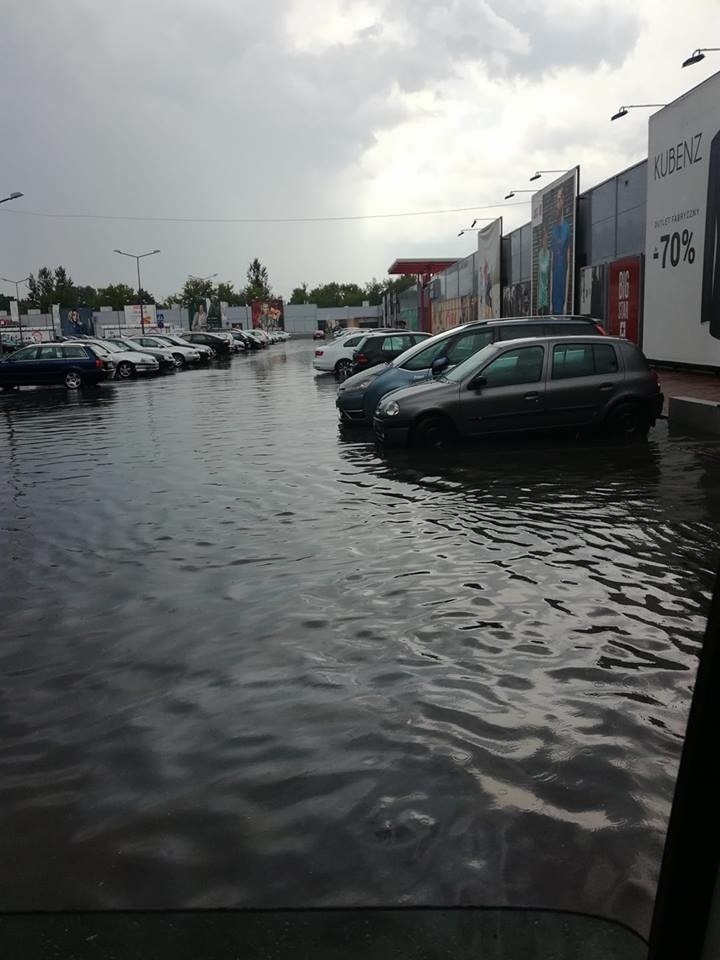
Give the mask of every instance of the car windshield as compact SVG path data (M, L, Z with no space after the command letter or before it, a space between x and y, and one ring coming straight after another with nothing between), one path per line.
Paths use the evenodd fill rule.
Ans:
M496 348L492 345L488 345L469 357L465 360L443 375L443 378L452 382L460 382L471 376L476 372L483 367L486 362L496 353Z
M101 344L95 343L90 344L96 348L100 348L107 352L112 353L122 352L122 348L117 345L111 341L103 341Z

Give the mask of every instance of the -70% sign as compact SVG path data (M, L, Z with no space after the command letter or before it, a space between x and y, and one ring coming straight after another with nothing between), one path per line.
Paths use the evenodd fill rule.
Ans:
M670 266L675 267L682 261L692 264L695 260L696 252L693 242L693 232L685 228L682 233L678 231L660 236L660 242L662 246L662 268L665 269L669 262ZM653 255L653 259L660 259L660 252L656 249Z

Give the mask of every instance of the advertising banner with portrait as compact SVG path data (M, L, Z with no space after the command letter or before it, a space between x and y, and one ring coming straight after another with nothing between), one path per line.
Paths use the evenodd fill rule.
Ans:
M608 316L607 331L612 335L621 337L640 344L640 325L642 270L642 257L629 257L612 262L608 268L609 275Z
M210 298L198 298L197 300L190 303L188 308L190 327L191 331L200 331L208 329L208 321L210 306Z
M501 316L501 260L502 218L499 218L478 232L478 253L477 257L478 279L478 319L493 319Z
M272 300L253 301L251 305L252 324L253 328L261 328L267 330L284 330L284 322L283 301L278 299L270 299Z
M504 287L502 293L502 317L524 317L530 315L531 297L530 281L521 281L509 286Z
M582 316L591 317L603 321L606 317L606 279L605 264L581 268L579 284L580 288L580 307L579 312Z
M83 335L88 336L94 336L93 309L86 307L78 307L72 308L64 307L60 307L60 323L62 335L68 337Z
M575 236L579 167L575 167L533 195L531 203L532 246L531 313L539 315L561 315L574 313Z
M653 115L649 122L649 142L644 300L643 350L650 359L720 366L720 72L716 74Z

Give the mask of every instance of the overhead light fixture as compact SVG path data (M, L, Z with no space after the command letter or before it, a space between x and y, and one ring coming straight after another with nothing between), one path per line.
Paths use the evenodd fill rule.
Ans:
M654 103L650 104L644 104L624 105L620 107L616 113L611 116L610 120L612 121L626 116L629 110L640 108L662 108L667 105L664 103Z
M720 48L699 48L694 51L692 55L685 60L682 64L682 68L698 63L704 59L705 59L705 53L710 52L720 52Z
M539 170L534 173L529 179L531 182L540 179L542 175L546 174L559 173L564 173L568 172L571 168L564 168L562 169L553 169Z

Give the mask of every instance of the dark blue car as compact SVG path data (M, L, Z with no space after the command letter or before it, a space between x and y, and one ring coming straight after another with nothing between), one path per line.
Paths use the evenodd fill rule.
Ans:
M355 374L339 386L335 403L345 424L372 424L374 412L383 396L392 391L427 379L463 361L494 341L540 336L605 334L599 322L585 317L566 316L562 317L547 316L543 317L511 318L472 322L443 332L407 350L388 365L374 367L367 371Z
M63 384L69 389L77 389L85 385L93 385L113 376L115 367L111 354L98 345L77 341L72 342L35 344L22 347L0 362L0 387L6 390L25 385L40 385Z

